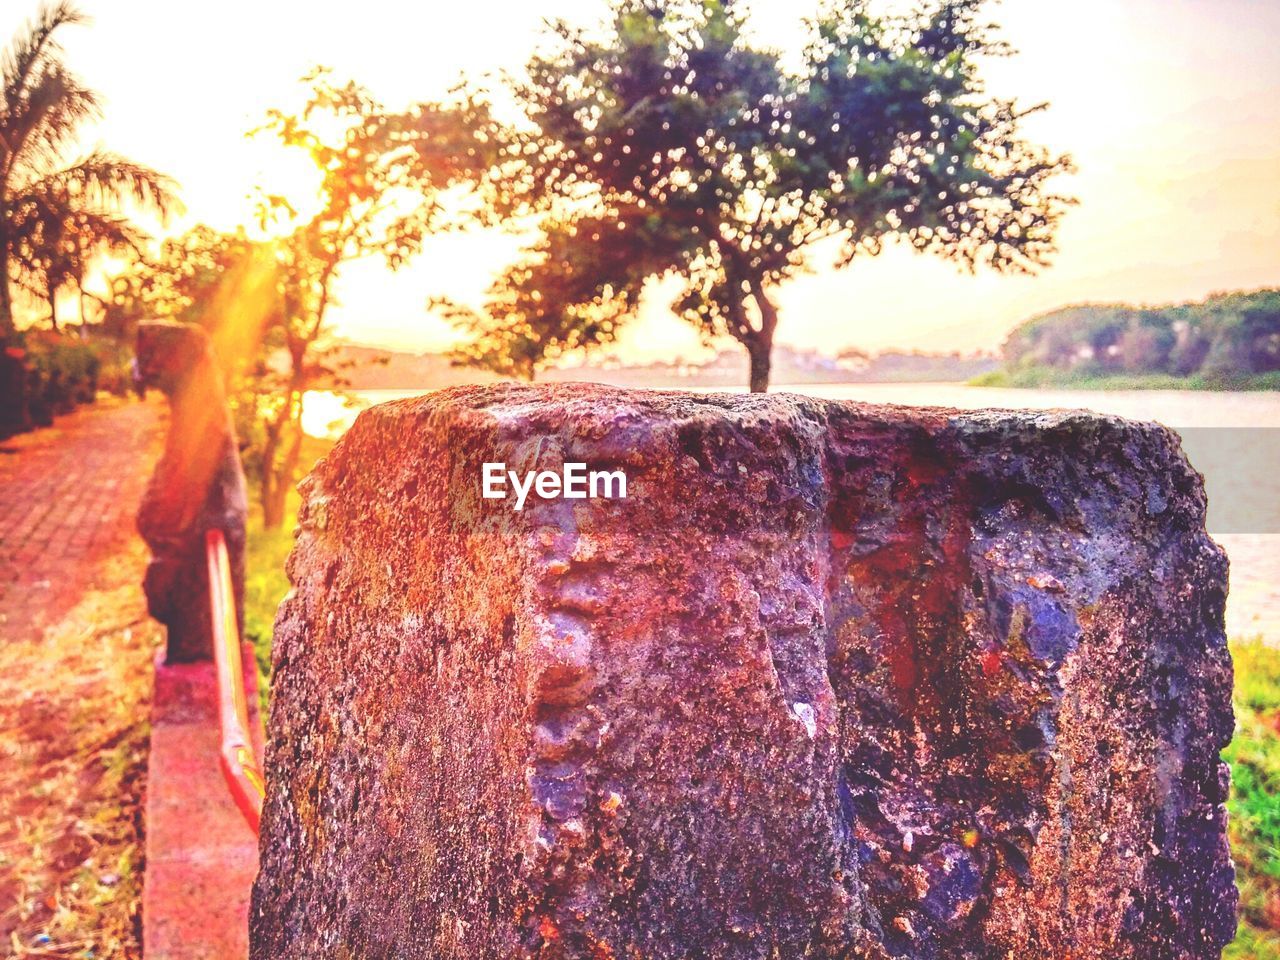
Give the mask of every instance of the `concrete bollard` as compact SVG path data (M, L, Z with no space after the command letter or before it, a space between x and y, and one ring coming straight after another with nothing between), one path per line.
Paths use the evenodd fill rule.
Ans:
M369 409L309 479L290 572L295 588L278 613L261 862L250 918L251 957L467 960L752 960L810 958L1212 958L1233 935L1235 896L1225 828L1231 672L1223 631L1226 560L1205 533L1203 485L1164 428L1083 414L912 410L778 396L689 395L567 385L464 387ZM625 475L626 495L563 496L580 474Z
M164 451L149 482L137 514L138 529L153 555L143 580L150 614L167 628L167 662L176 663L210 659L213 655L205 539L206 530L222 529L227 542L239 624L243 627L244 548L247 499L237 444L209 336L197 326L152 320L138 324L137 352L141 382L164 391L171 408Z

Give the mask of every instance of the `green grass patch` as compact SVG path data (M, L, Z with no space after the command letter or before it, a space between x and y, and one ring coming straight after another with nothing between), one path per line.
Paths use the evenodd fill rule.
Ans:
M284 526L277 530L264 530L260 516L254 516L250 521L247 532L245 589L245 610L244 639L252 643L256 656L262 705L266 707L267 685L271 669L271 645L276 609L290 587L285 571L285 563L293 543L293 529L297 513L291 512Z
M1223 957L1234 960L1280 960L1280 651L1258 639L1234 641L1236 729L1234 738L1223 755L1232 768L1232 788L1229 802L1231 841L1241 899L1239 932Z
M263 527L261 511L257 502L259 491L257 481L249 478L250 514L246 534L246 555L244 639L253 645L257 662L261 705L265 716L271 667L271 648L274 622L278 606L290 587L285 571L285 563L292 548L300 497L292 491L287 502L285 519L280 529L268 530ZM302 456L304 474L332 448L334 442L307 437L305 441Z

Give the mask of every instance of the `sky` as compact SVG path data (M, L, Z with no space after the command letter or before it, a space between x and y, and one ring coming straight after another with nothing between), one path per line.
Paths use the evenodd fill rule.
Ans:
M1118 301L1153 304L1201 298L1215 291L1280 285L1280 53L1280 4L1272 0L1005 0L990 9L1018 56L990 62L985 73L991 93L1052 105L1025 125L1027 137L1071 154L1080 170L1059 184L1080 201L1063 222L1055 264L1033 277L959 272L955 266L896 247L837 271L825 264L779 289L779 342L805 348L991 350L1023 319L1068 303ZM604 0L435 2L239 0L199 5L162 0L81 0L93 23L64 31L68 63L106 99L106 118L84 138L176 177L188 211L169 231L203 221L225 229L251 221L255 183L277 192L306 191L307 170L264 139L245 138L270 108L299 102L298 77L319 63L368 86L389 108L440 97L458 77L518 68L538 41L544 18L559 17L586 24L600 21ZM409 351L442 350L457 341L456 331L425 308L429 297L442 294L477 304L491 278L519 249L511 235L491 232L435 238L411 265L392 275L378 260L349 264L339 282L331 319L336 336ZM638 361L699 353L697 335L665 310L663 289L657 288L618 346L622 357ZM800 19L813 0L754 0L752 28L772 45L795 49L801 41ZM0 6L0 37L9 37L36 7L25 0L5 0Z

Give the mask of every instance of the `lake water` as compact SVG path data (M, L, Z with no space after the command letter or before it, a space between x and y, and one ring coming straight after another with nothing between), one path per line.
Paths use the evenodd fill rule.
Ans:
M1231 589L1228 604L1228 629L1231 634L1261 634L1280 645L1280 392L1130 391L1033 390L977 387L954 383L888 384L825 384L777 387L776 392L791 392L831 399L966 409L992 408L1083 409L1135 419L1160 422L1179 432L1190 461L1205 477L1210 506L1209 528L1231 559ZM355 391L349 405L339 395L322 391L309 392L304 403L303 428L314 436L337 436L349 426L360 410L377 403L421 394L420 390Z

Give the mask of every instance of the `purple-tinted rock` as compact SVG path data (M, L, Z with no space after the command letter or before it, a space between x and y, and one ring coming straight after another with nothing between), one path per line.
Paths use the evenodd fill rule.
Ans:
M253 958L764 960L768 958L1216 958L1234 929L1235 891L1225 832L1226 773L1218 754L1231 734L1231 670L1223 633L1225 558L1205 533L1203 487L1166 429L1082 414L967 413L866 406L782 396L701 396L569 386L461 388L370 409L306 482L300 536L288 568L296 588L278 613L262 860L250 923ZM480 480L485 461L521 471L575 462L627 473L626 499L483 499Z

